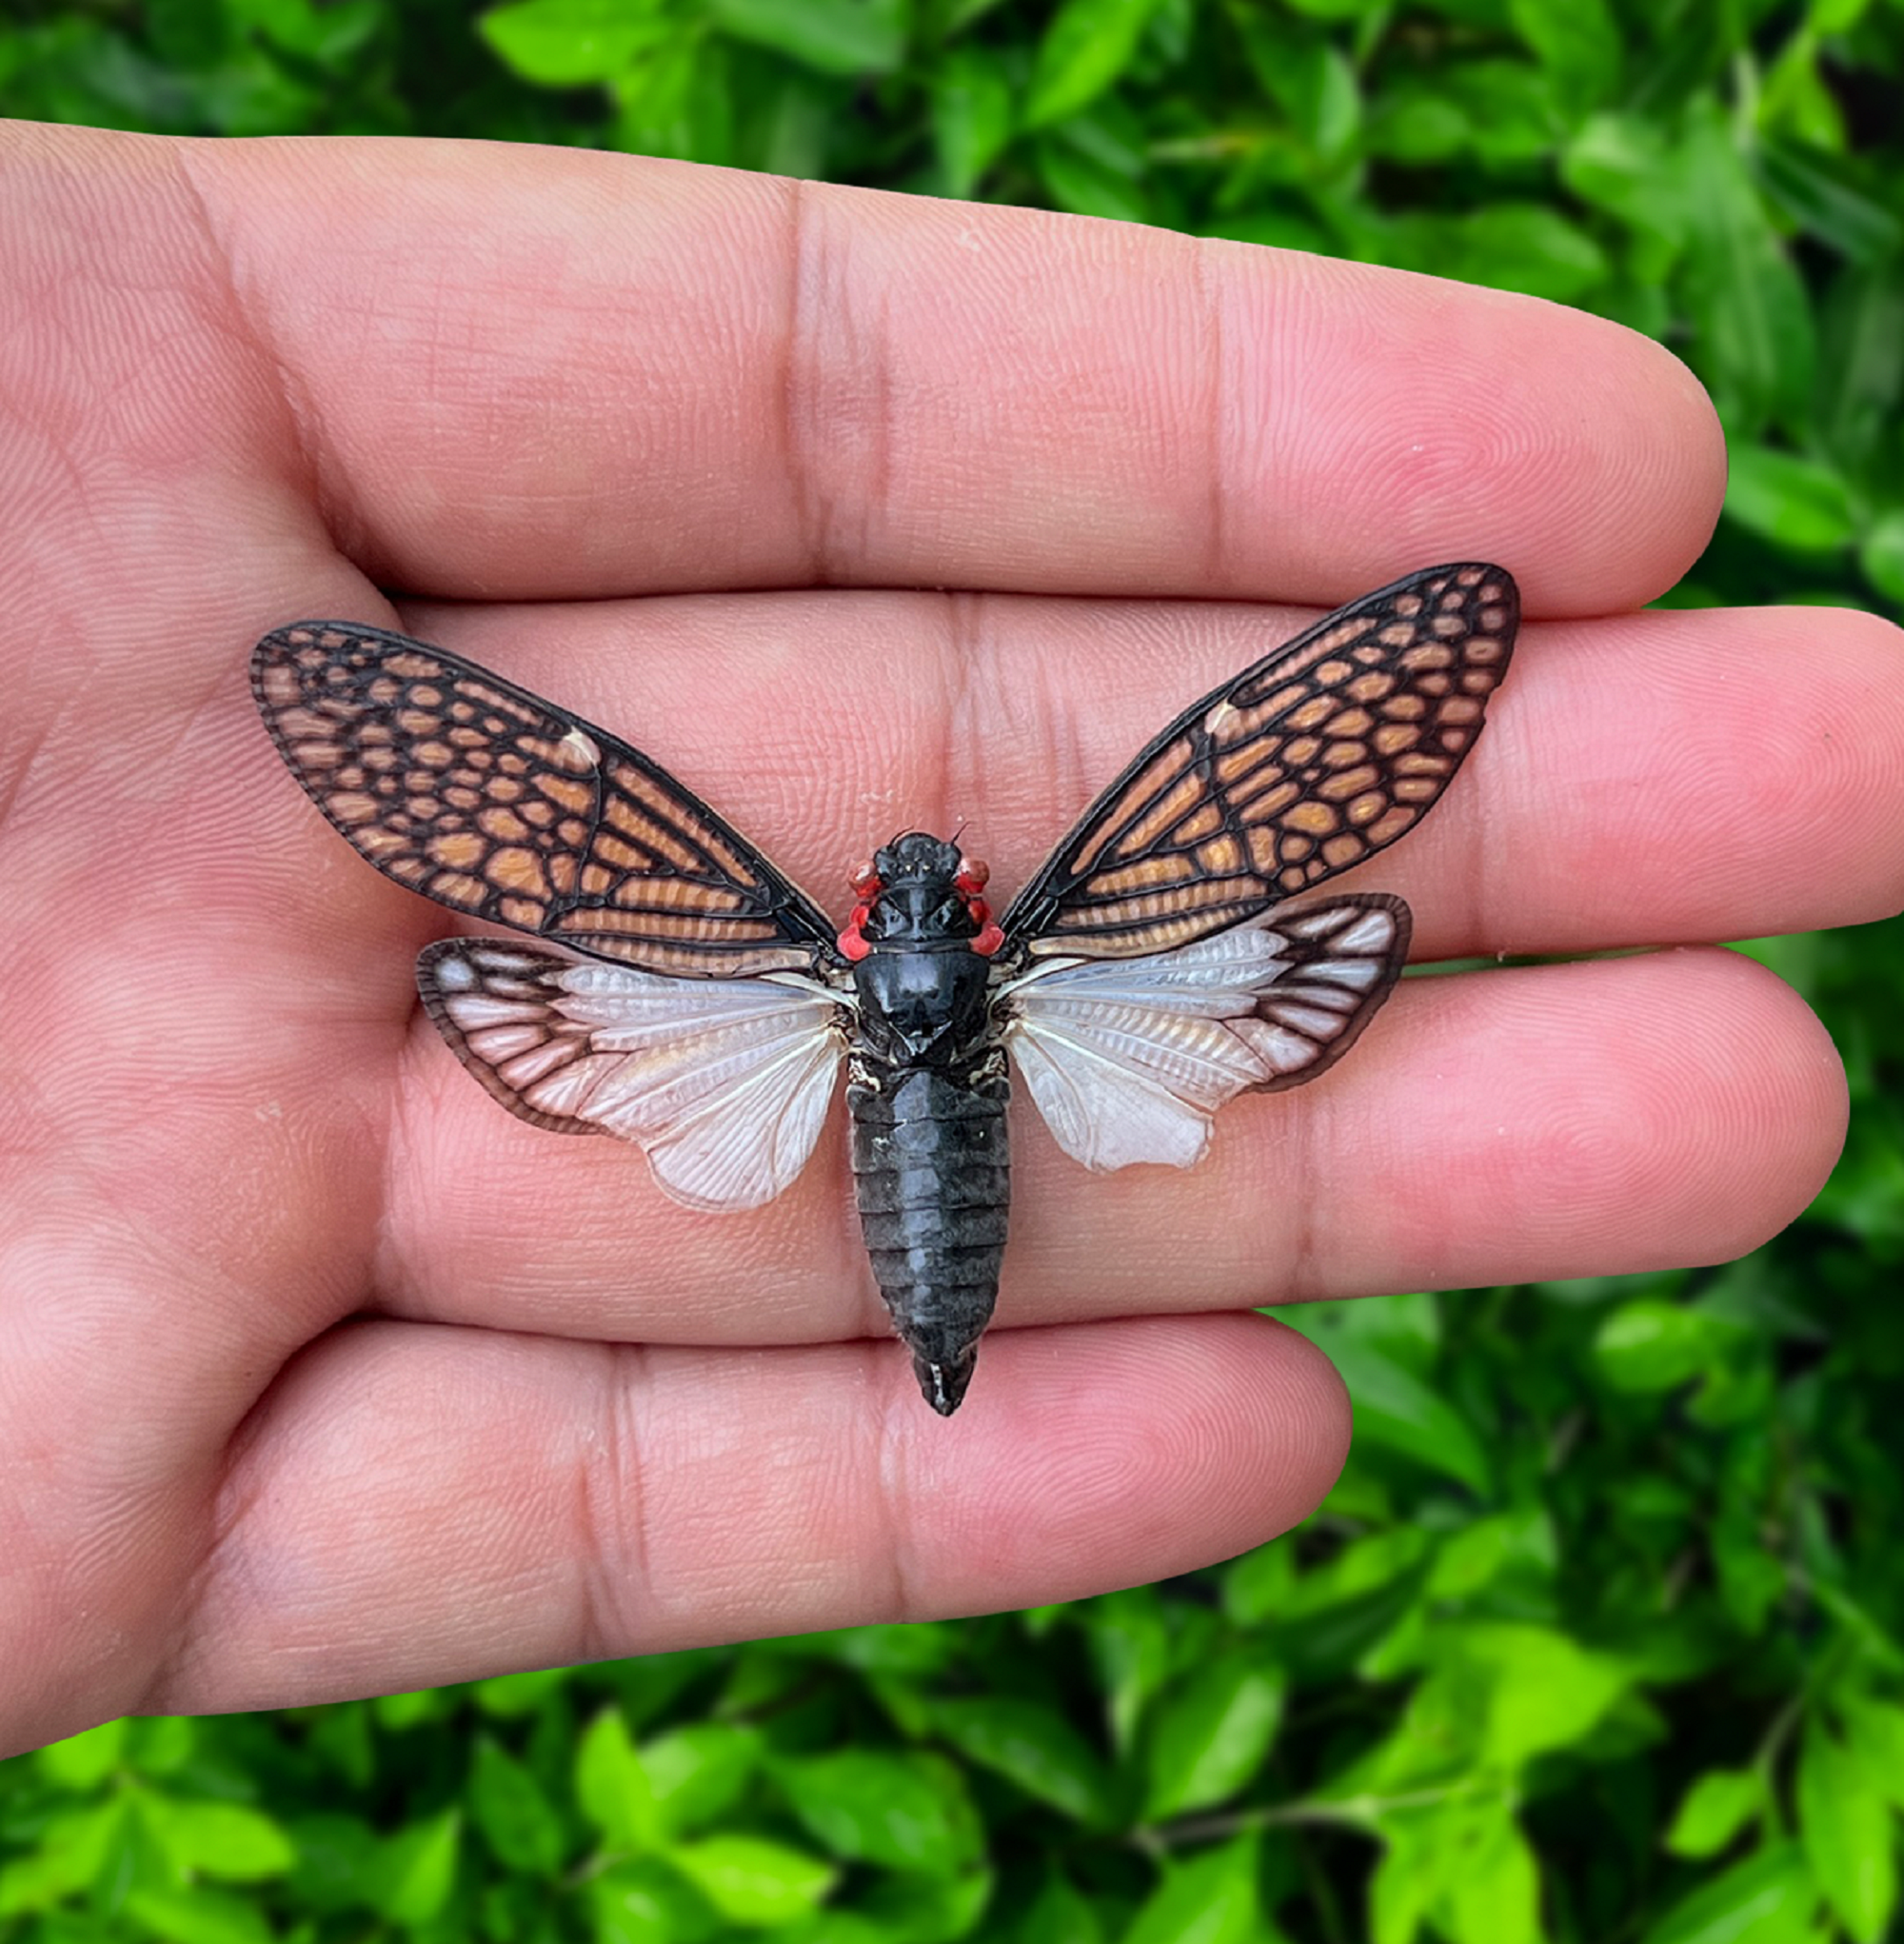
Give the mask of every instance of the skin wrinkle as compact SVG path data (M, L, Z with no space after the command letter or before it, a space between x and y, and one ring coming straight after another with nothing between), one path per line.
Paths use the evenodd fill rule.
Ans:
M183 141L170 149L171 171L202 239L207 259L228 313L225 321L230 338L244 347L272 382L262 388L280 406L283 443L275 448L292 459L291 476L307 487L317 521L340 552L354 557L366 536L338 521L339 506L328 486L327 470L317 462L311 433L323 417L308 401L299 372L268 339L261 310L242 299L229 245L222 235L197 172L198 145Z
M878 348L873 364L872 387L874 407L869 420L876 428L876 443L870 466L866 469L865 508L862 516L861 553L865 554L868 529L876 528L881 544L902 524L893 499L902 416L898 410L890 291L882 285L876 302L874 341Z
M820 221L812 214L809 185L797 179L788 183L785 206L787 222L788 290L783 368L785 373L783 451L789 476L789 497L804 560L806 583L819 586L833 585L833 508L824 479L824 409L808 370L807 347L825 341L823 331L824 278L816 258L824 256L824 245L814 235Z
M403 1249L392 1234L403 1226L393 1219L402 1203L397 1187L400 1170L411 1166L417 1146L410 1134L411 1088L407 1083L411 1064L406 1056L425 1029L437 1038L425 1014L413 977L407 980L408 1002L399 1016L392 997L387 1033L388 1056L378 1062L384 1074L385 1111L375 1118L383 1132L374 1165L367 1170L376 1188L374 1206L367 1220L367 1239L362 1271L362 1296L365 1308L385 1309L396 1289L416 1287L416 1282L392 1280L384 1271L387 1261L401 1267ZM332 836L327 825L316 835ZM376 1140L375 1129L367 1131L367 1139Z
M600 1362L600 1418L608 1432L603 1447L591 1444L578 1461L577 1507L580 1611L574 1625L582 1658L597 1659L613 1656L618 1641L639 1640L643 1634L635 1603L653 1604L656 1594L647 1527L647 1485L634 1394L652 1392L651 1359L641 1346L606 1345Z
M240 1565L228 1563L235 1549L242 1558L242 1539L261 1501L268 1498L268 1487L252 1461L274 1395L285 1379L282 1369L265 1389L227 1440L218 1478L208 1505L203 1542L183 1581L174 1625L161 1647L133 1713L164 1713L167 1696L188 1689L193 1672L209 1660L214 1633L203 1623L213 1593L224 1595L220 1580L227 1572L237 1577Z
M788 180L784 189L787 215L783 308L785 322L781 339L778 378L780 414L778 457L784 476L784 492L799 547L805 559L807 578L819 578L809 498L809 484L803 459L804 443L800 423L800 390L797 366L799 351L799 321L802 306L805 188L801 179Z
M1319 1221L1322 1201L1320 1155L1336 1141L1337 1134L1333 1101L1324 1093L1310 1104L1310 1113L1294 1117L1293 1140L1285 1127L1283 1153L1295 1150L1296 1223L1285 1255L1279 1289L1281 1300L1302 1300L1326 1285L1318 1269L1320 1261Z
M1205 556L1202 576L1206 588L1218 593L1233 585L1228 527L1229 486L1237 467L1237 456L1225 433L1230 417L1227 407L1229 384L1222 302L1210 278L1211 256L1207 251L1192 248L1191 259L1198 302L1204 323L1207 464Z

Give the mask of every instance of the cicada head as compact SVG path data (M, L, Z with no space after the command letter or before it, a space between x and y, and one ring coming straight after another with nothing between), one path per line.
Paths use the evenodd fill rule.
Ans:
M989 957L1003 940L981 893L989 873L982 862L968 858L957 846L922 832L910 832L896 838L853 874L852 883L858 902L838 941L843 954L855 963L881 943L922 950L960 943Z

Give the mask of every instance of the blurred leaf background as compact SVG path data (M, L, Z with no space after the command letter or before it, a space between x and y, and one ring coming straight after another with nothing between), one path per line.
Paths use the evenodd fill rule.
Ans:
M1895 1937L1904 1756L1904 931L1896 924L1748 945L1821 1009L1849 1061L1856 1116L1846 1159L1809 1216L1754 1258L1716 1271L1393 1299L1290 1315L1338 1359L1359 1401L1356 1455L1327 1506L1290 1539L1187 1579L1021 1616L763 1643L273 1716L115 1723L0 1767L0 1940L491 1939L1056 1944L1807 1944ZM189 133L417 132L606 146L946 196L1025 203L1387 263L1537 293L1611 315L1673 346L1713 391L1732 439L1733 480L1720 532L1674 603L1826 601L1904 609L1904 0L107 0L55 7L0 12L0 110L16 116Z

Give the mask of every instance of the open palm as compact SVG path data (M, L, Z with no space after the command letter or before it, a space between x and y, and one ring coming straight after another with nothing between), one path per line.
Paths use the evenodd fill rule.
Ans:
M5 481L6 1163L0 1287L0 1749L26 1746L119 1712L294 1703L718 1638L1037 1603L1183 1570L1273 1536L1327 1490L1348 1438L1348 1404L1320 1355L1252 1304L1726 1259L1792 1219L1837 1153L1844 1089L1832 1045L1796 998L1750 961L1699 944L1894 910L1904 877L1904 699L1895 632L1850 611L1635 613L1699 551L1723 488L1718 430L1688 374L1646 340L1540 303L1370 269L1101 225L557 151L382 143L190 146L15 127L0 138L0 479ZM963 825L1008 894L1100 786L1176 709L1336 601L1434 560L1495 558L1519 577L1530 623L1490 730L1429 826L1347 881L1410 899L1418 959L1674 944L1686 950L1405 982L1348 1061L1308 1089L1228 1108L1201 1168L1086 1175L1020 1118L1014 1238L982 1380L955 1421L923 1410L860 1251L839 1124L789 1194L757 1213L702 1217L665 1200L630 1147L548 1136L506 1116L464 1076L417 1010L411 958L459 922L367 870L283 773L251 707L244 662L255 637L300 615L349 617L436 639L636 743L818 890L899 829Z

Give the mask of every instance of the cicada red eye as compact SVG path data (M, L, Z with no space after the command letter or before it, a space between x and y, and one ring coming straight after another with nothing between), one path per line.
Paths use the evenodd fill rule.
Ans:
M961 855L955 884L957 889L968 898L975 896L985 886L989 878L989 867L985 862Z
M849 881L851 889L861 900L869 900L878 895L883 886L870 861L864 861L855 868Z

